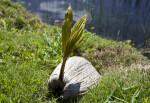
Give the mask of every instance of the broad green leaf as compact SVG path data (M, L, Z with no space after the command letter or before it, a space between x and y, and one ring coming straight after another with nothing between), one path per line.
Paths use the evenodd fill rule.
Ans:
M81 34L82 36L82 32L81 32L84 28L86 20L87 14L83 16L76 22L71 31L71 38L73 34L74 35L78 35L80 37Z
M66 53L65 51L64 56L69 56L72 51L73 53L73 50L77 47L78 43L79 45L80 43L83 39L84 36L82 36L83 28L84 30L86 20L87 14L83 16L75 23L75 24L71 32L71 35L68 42L66 46Z

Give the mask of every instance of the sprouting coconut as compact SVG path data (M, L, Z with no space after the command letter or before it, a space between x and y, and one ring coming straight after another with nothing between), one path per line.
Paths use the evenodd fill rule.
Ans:
M65 14L65 18L62 25L62 40L63 56L63 60L56 68L51 75L48 82L48 89L51 90L51 89L57 92L60 92L62 96L63 99L69 99L72 97L76 97L85 93L89 88L90 87L96 83L100 77L99 73L96 70L89 61L81 57L72 57L68 59L68 58L70 55L79 44L80 44L84 37L82 34L83 31L85 26L87 14L86 14L79 19L75 24L71 30L73 19L73 15L71 6L70 4Z

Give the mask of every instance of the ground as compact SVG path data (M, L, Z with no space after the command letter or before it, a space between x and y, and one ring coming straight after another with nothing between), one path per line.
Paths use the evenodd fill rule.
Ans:
M50 75L56 66L60 63L62 58L61 35L61 28L43 23L40 19L26 11L20 4L15 3L5 0L0 0L0 7L0 99L1 103L8 103L17 102L28 103L43 102L45 103L50 102L54 103L59 102L57 97L54 96L51 91L48 91L47 86L48 80ZM116 102L149 103L150 101L150 61L134 48L130 45L122 42L118 42L111 40L105 39L95 35L85 30L84 33L86 36L82 43L78 47L71 56L75 55L84 57L90 61L97 70L102 76L97 85L89 90L82 98L78 98L76 102L83 103L105 103L109 101ZM74 102L72 99L68 102Z

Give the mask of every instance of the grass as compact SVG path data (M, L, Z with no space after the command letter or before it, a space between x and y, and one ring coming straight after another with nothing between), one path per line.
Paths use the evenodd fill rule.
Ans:
M146 69L147 68L142 68L138 66L132 65L132 66L124 68L125 67L115 67L111 68L111 70L104 74L101 80L98 84L97 86L96 86L87 93L84 97L79 100L79 102L83 103L87 103L86 100L89 103L93 102L94 103L105 103L110 102L119 103L148 103L150 102L149 98L150 92L149 93L150 84L149 79L150 81L150 70ZM144 101L145 99L145 102Z
M91 32L85 32L87 36L86 37L82 43L78 48L75 53L75 55L79 55L84 57L89 60L100 73L102 72L103 74L109 67L120 66L124 66L122 67L130 66L132 64L140 64L144 65L148 63L149 61L138 52L137 51L137 50L130 45L125 43L119 42L114 41L106 39L103 39L95 35L90 33Z
M14 103L18 102L27 103L38 103L42 102L47 103L54 103L59 102L55 96L49 91L47 89L47 85L49 77L55 67L60 63L62 58L61 35L61 29L58 27L52 26L42 23L40 19L33 15L29 13L19 4L8 1L0 0L0 7L0 103ZM86 35L85 39L72 55L82 56L89 60L96 68L100 73L102 77L98 84L94 87L89 90L84 96L75 101L81 103L95 103L118 102L125 103L123 102L140 103L149 103L150 101L150 63L148 59L144 57L134 48L131 45L106 39L96 36L90 32L84 31ZM71 100L70 102L75 102Z

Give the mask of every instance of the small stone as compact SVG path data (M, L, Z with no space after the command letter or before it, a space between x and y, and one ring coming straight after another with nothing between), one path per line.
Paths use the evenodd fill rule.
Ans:
M57 26L61 27L63 22L62 20L55 20L52 24L56 26Z

